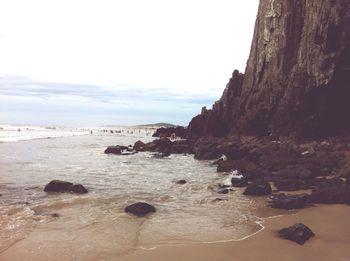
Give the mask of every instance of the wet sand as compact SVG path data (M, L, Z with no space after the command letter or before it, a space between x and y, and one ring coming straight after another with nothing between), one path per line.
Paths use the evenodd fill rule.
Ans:
M120 253L101 253L101 255L91 255L90 259L83 255L84 251L84 238L81 238L82 242L81 248L77 249L70 249L69 244L65 247L59 255L61 260L114 260L127 261L168 260L166 261L203 260L237 260L241 261L250 260L276 260L280 261L289 260L347 261L350 260L350 206L344 205L320 205L303 209L293 214L266 219L262 224L265 228L249 238L240 241L236 241L216 243L198 243L174 246L165 246L159 247L153 250L130 250ZM35 260L52 260L58 258L57 253L54 249L43 251L35 248L41 240L45 240L45 237L41 238L40 233L36 233L36 237L32 235L19 242L0 254L0 261ZM293 224L298 222L302 222L311 228L315 232L316 236L308 241L302 246L290 241L279 238L276 233L279 229ZM104 241L101 240L97 245ZM32 255L35 250L36 254ZM60 237L59 233L56 236Z
M154 250L139 250L121 257L116 257L110 260L134 261L161 260L173 261L184 260L218 260L227 261L237 260L242 261L249 260L276 260L280 261L289 260L293 260L344 261L350 260L350 206L344 205L317 205L319 206L302 209L295 214L268 219L264 221L263 225L265 228L258 233L242 241L234 242L198 244L168 247L160 247ZM276 233L279 229L299 222L302 222L313 230L316 236L305 243L305 245L301 246L291 241L279 238Z

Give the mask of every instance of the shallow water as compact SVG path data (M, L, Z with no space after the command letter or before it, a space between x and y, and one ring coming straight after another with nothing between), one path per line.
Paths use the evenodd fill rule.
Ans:
M227 195L220 195L216 193L218 183L226 182L229 177L216 174L216 167L209 162L195 160L193 156L175 155L162 159L155 158L148 152L127 156L107 155L102 152L110 144L130 145L139 140L148 141L153 139L142 132L131 135L115 134L96 132L91 135L68 136L48 139L34 139L26 141L0 143L0 232L0 253L18 244L28 249L28 259L43 260L102 260L124 254L137 248L152 248L164 244L168 245L195 242L206 242L239 239L253 233L260 228L256 223L261 215L275 215L274 210L267 214L263 207L266 202L262 199L252 199L242 195L242 189L236 189ZM48 194L43 191L43 186L53 179L59 179L83 184L90 192L84 195L62 194ZM124 207L137 201L145 201L155 206L158 212L146 218L137 218L124 213ZM178 185L175 181L181 179L188 180L186 185ZM52 217L55 212L60 217ZM224 199L217 202L217 198Z

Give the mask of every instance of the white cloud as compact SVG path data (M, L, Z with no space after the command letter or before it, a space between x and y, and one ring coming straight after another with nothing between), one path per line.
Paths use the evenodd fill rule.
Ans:
M130 86L136 86L140 89L154 91L155 88L163 88L171 90L175 94L188 93L192 95L201 94L215 95L214 99L219 97L234 68L243 70L249 53L255 18L257 10L258 0L239 1L227 0L107 0L0 0L0 76L22 76L45 82L62 82L76 84L101 85L106 89L113 89Z

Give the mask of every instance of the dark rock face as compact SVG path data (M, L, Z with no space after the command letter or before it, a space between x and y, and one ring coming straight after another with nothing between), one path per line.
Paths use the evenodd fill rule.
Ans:
M323 179L317 182L317 184L315 190L314 188L310 197L311 202L316 203L334 204L339 203L348 203L350 200L349 192L344 181L340 178L334 178L330 179Z
M157 129L155 133L151 136L156 137L171 137L174 133L175 135L175 136L180 138L185 137L186 130L184 127L180 126L176 127L172 127L164 128L164 127Z
M310 228L301 223L297 223L290 227L281 229L278 233L279 233L280 237L293 241L301 245L302 245L309 239L315 235Z
M244 192L243 194L245 195L256 196L263 196L268 195L272 193L272 189L269 183L264 181L255 181L248 185L248 186Z
M345 0L315 0L307 1L261 0L259 7L251 50L244 76L237 71L234 72L220 100L214 104L212 110L203 109L201 114L193 118L188 127L188 136L224 136L231 133L264 136L270 134L281 136L297 135L309 138L334 134L350 130L350 119L347 114L350 110L350 88L347 88L350 81L350 39L349 20L350 13L349 2Z
M70 182L63 181L57 180L53 180L45 186L44 191L47 192L62 192L60 193L66 192L70 192L80 194L88 193L87 189L80 184L74 184Z
M121 146L117 145L115 146L108 146L106 150L103 152L106 154L112 154L121 155L123 150L127 150L129 148L125 146Z
M293 209L299 209L303 208L308 204L309 200L309 196L308 194L294 195L276 194L278 195L273 195L270 202L270 206L273 208L290 210Z
M125 208L125 212L130 213L138 217L143 217L151 213L156 212L156 211L155 207L147 203L142 202L138 202L128 206Z

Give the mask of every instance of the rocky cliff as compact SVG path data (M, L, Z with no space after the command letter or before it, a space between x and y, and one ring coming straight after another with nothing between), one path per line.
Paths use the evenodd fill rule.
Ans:
M301 135L305 137L315 137L336 134L350 129L350 0L260 0L251 50L244 75L235 70L220 100L216 102L211 110L203 109L201 114L192 119L188 127L189 134L200 136L224 136L230 134L265 135Z

